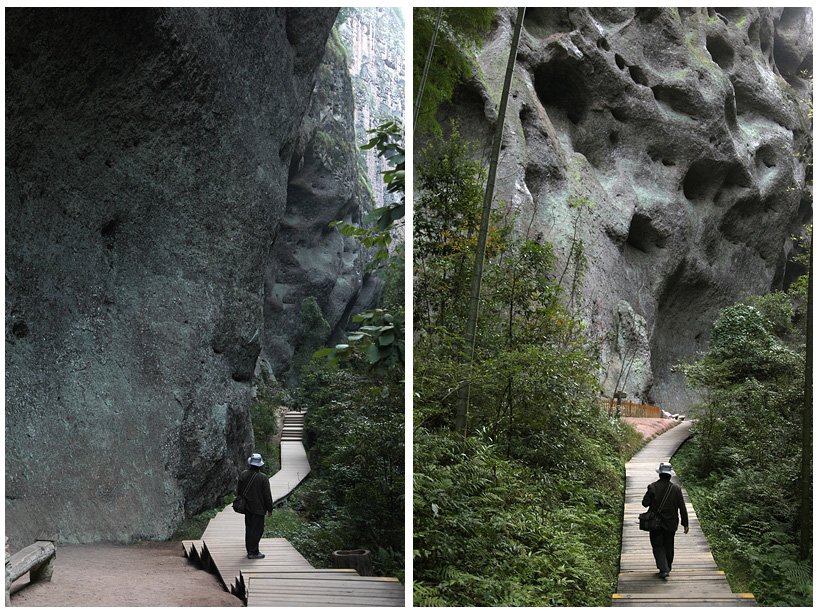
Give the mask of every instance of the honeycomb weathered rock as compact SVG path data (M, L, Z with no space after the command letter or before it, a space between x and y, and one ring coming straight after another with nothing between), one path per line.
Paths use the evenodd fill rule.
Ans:
M629 396L663 404L676 413L694 400L672 366L705 348L712 323L719 309L745 296L783 286L790 235L811 217L811 192L805 181L804 151L812 145L806 106L810 93L811 54L812 13L810 9L576 8L528 8L507 115L496 200L519 213L520 229L553 241L564 266L578 213L568 200L585 199L594 205L581 213L579 234L589 261L581 312L601 346L606 372L600 373L600 387L610 397L624 363L637 356L624 387ZM489 143L509 49L514 9L501 9L478 57L483 78L466 83L440 111L441 124L456 117L465 136ZM621 335L621 326L643 331L641 336Z

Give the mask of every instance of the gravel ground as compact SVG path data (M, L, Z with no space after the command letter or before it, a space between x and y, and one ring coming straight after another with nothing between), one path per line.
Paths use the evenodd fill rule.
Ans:
M28 574L21 577L12 587L11 605L25 607L58 606L242 606L242 602L225 590L215 575L202 571L185 558L180 542L144 542L131 545L98 544L82 545L58 545L54 572L51 582L28 583Z

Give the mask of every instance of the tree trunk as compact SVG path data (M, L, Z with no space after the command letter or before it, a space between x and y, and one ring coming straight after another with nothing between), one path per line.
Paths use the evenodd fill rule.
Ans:
M799 557L803 560L809 559L812 539L812 507L811 503L812 465L812 372L813 365L812 356L812 293L813 289L812 278L812 235L811 233L808 278L807 318L804 393L804 404L802 410L802 450L800 479L801 483L800 530Z
M502 142L505 117L510 87L515 65L525 8L518 8L515 26L499 108L487 181L472 277L469 311L465 340L467 356L467 371L466 384L460 388L458 395L458 403L455 420L455 429L466 434L466 429L470 396L472 363L474 356L476 331L482 275L493 194Z
M360 576L373 576L373 571L370 550L357 549L353 550L335 550L332 555L334 568L351 568L356 570Z

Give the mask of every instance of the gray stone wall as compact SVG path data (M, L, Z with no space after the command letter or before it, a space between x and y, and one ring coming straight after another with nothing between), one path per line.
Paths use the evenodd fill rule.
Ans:
M358 168L359 153L354 127L355 103L347 53L334 29L326 48L309 109L299 130L290 165L286 209L279 225L265 269L265 321L263 357L276 377L292 382L297 375L293 366L302 339L301 312L304 299L314 297L335 336L340 335L363 286L380 285L364 271L369 255L356 239L344 236L328 224L337 220L361 224L363 214L374 207L373 199Z
M289 167L302 117L307 107L336 9L8 9L6 19L6 528L14 546L25 545L45 529L66 542L168 537L183 514L196 512L229 490L253 442L247 408L263 331L264 274L275 232L286 207Z

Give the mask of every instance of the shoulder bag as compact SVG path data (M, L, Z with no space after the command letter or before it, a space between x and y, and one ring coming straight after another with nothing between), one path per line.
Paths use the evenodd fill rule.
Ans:
M662 502L656 512L649 510L640 514L639 515L639 529L645 531L654 531L661 528L661 520L660 513L673 487L672 483L668 483L668 487Z
M258 473L256 472L248 483L243 493L237 496L236 497L232 505L233 510L238 513L242 514L246 514L248 510L246 494L249 490L250 486Z

